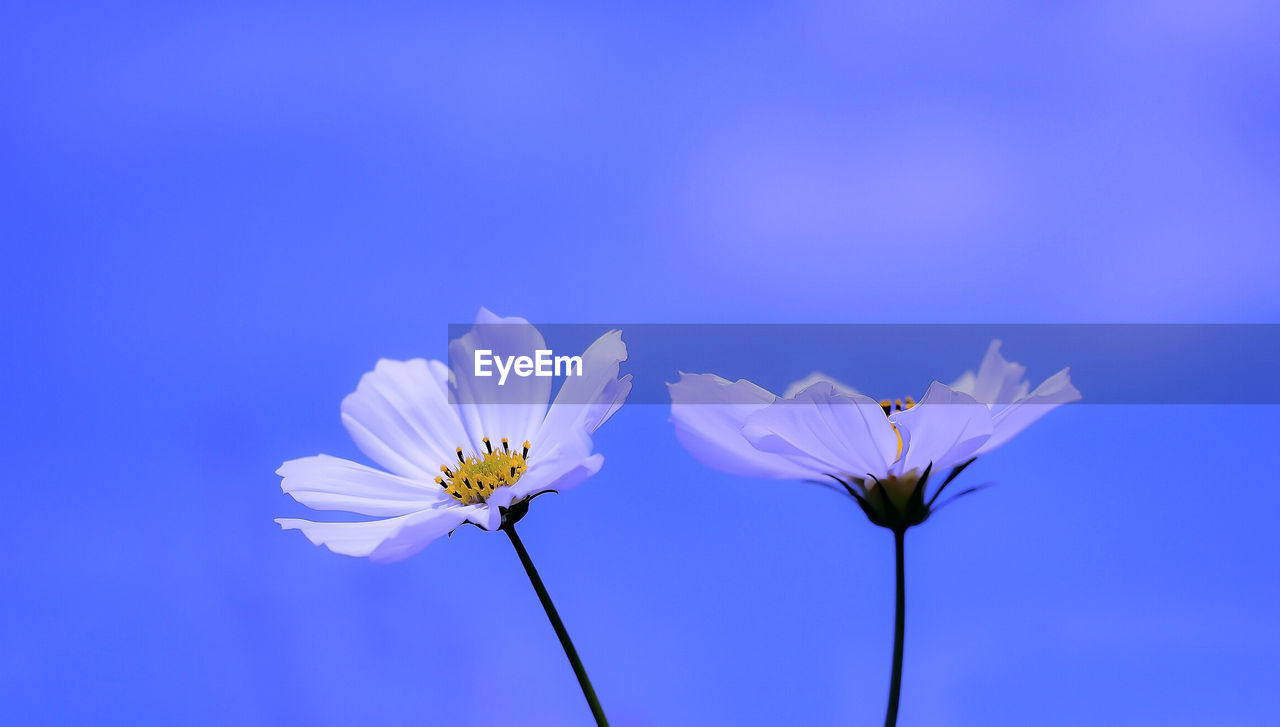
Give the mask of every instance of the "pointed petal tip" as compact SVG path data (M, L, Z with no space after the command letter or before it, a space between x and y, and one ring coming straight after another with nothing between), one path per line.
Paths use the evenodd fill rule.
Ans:
M323 453L318 453L314 455L299 457L284 461L274 472L277 475L283 477L289 476L286 470L292 470L304 465L309 462L316 461L326 461L339 459Z
M280 526L282 531L296 530L302 533L313 545L318 546L323 544L323 541L315 539L308 531L306 526L312 524L311 522L300 518L293 518L284 517L280 518L274 518L273 521Z

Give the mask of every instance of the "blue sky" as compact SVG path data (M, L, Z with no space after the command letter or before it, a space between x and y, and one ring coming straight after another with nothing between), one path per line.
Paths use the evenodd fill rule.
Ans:
M809 3L602 8L228 5L7 8L0 30L6 260L0 270L8 412L3 428L10 522L0 533L0 697L21 723L222 724L587 723L581 696L507 542L467 531L402 564L380 567L318 550L271 520L307 512L280 493L274 470L285 459L322 452L358 458L338 419L338 403L378 358L443 357L446 324L469 321L479 306L545 323L1275 322L1280 108L1279 12L1263 2L1047 5L933 3L908 9ZM902 725L1272 724L1277 707L1276 496L1264 469L1278 424L1272 406L1095 406L1061 409L965 475L1000 484L947 510L908 539L910 610ZM597 436L605 470L575 492L539 501L521 529L616 725L876 723L883 709L890 645L892 544L847 502L780 483L744 481L701 468L672 437L664 406L625 407ZM858 360L799 361L786 379L820 368L858 384ZM488 612L488 628L453 629L448 614Z

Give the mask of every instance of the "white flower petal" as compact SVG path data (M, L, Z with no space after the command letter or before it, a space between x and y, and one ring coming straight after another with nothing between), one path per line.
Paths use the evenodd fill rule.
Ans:
M630 376L618 379L620 365L627 357L627 350L619 330L611 330L593 342L582 355L581 376L567 376L546 414L546 418L531 439L537 452L559 449L564 441L576 445L581 442L583 434L589 435L619 407L632 386Z
M602 390L596 404L589 409L583 423L584 429L589 433L593 433L623 405L632 388L632 375L628 374L622 378L609 381Z
M495 366L489 366L491 376L475 376L475 351L486 350L505 361L512 356L534 356L538 350L547 350L542 334L525 319L516 317L501 318L481 307L471 331L450 343L449 351L458 410L471 437L472 447L479 451L483 436L496 440L505 436L515 444L532 438L545 415L550 397L551 377L517 376L513 369L502 384Z
M375 562L394 562L417 553L433 541L454 529L466 519L471 508L444 506L387 519L364 522L334 523L316 522L293 518L280 518L276 520L285 530L298 529L315 545L323 545L333 552L354 557L368 557Z
M363 376L355 392L342 401L342 419L357 446L374 461L396 474L429 481L439 474L438 467L453 460L455 447L467 441L465 431L454 408L449 404L447 392L447 369L441 362L416 359L408 361L384 360L379 361L373 371Z
M1000 352L1002 341L992 340L977 373L967 372L950 387L955 391L969 395L978 401L987 404L1002 406L1007 405L1022 397L1026 396L1029 385L1025 380L1026 366L1005 360Z
M813 372L807 376L790 384L784 392L781 398L793 398L799 393L816 383L828 383L837 391L846 395L857 395L861 393L852 387L832 377L820 372Z
M510 505L515 496L513 488L508 486L498 488L490 494L486 501L472 506L466 518L470 522L475 524L488 531L496 531L501 526L501 509Z
M977 453L985 454L1005 443L1040 418L1059 405L1076 401L1081 399L1081 393L1071 384L1069 368L1065 368L1046 380L1028 395L1008 406L995 412L993 419L994 432Z
M286 461L276 472L283 477L282 490L304 505L316 510L342 510L372 516L398 516L434 507L445 501L443 489L433 483L429 485L368 467L351 461L324 455Z
M841 394L830 383L820 382L799 393L792 399L780 399L748 417L742 429L743 436L758 449L782 455L808 471L808 476L816 478L826 474L844 474L856 476L886 472L897 455L899 439L879 404L866 396Z
M916 469L923 471L931 463L935 471L954 466L976 455L980 446L992 435L992 416L988 407L967 394L955 391L945 385L935 381L918 404L903 411L894 412L890 419L897 427L902 439L903 454L894 466L894 473L901 474Z
M515 497L521 498L550 490L563 492L578 485L598 472L602 466L604 459L602 455L596 454L585 457L566 454L547 460L535 460L521 478L511 487Z
M810 476L810 469L798 466L790 460L756 448L742 435L742 427L749 416L765 408L778 398L772 393L744 379L733 382L712 374L682 374L679 382L667 384L672 402L671 417L677 438L696 459L707 466L734 475L765 478L800 479Z

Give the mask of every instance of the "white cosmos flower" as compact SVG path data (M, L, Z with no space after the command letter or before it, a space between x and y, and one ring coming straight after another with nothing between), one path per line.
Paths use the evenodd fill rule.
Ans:
M502 386L496 376L478 378L469 370L475 349L490 349L495 356L529 355L547 348L540 332L523 318L501 318L481 308L471 332L449 343L454 372L442 361L415 359L407 361L380 360L341 404L342 421L360 450L383 469L325 455L290 460L279 467L283 490L299 502L316 510L342 510L379 519L356 522L316 522L292 518L276 519L284 529L299 529L311 542L342 554L388 563L413 555L437 538L468 522L490 531L498 529L508 511L518 519L534 495L574 487L601 469L603 455L592 453L592 433L621 406L631 388L631 375L618 378L619 366L628 356L620 331L606 332L582 354L581 376L566 376L554 402L550 403L551 378L510 376Z
M909 527L926 519L941 487L925 502L925 489L930 473L951 468L943 488L973 459L1004 443L1053 407L1079 398L1066 368L1032 391L1021 377L1026 370L999 357L999 342L993 342L977 374L968 373L953 388L935 381L920 400L876 401L822 374L813 374L792 385L779 397L743 379L733 382L711 374L685 374L669 388L672 400L672 418L677 437L697 459L710 467L741 476L808 480L826 483L854 497L875 523L893 527Z

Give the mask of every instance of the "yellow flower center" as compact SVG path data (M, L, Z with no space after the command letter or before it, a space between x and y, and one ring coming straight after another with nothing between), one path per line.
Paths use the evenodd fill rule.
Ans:
M896 411L902 411L912 408L916 403L912 397L909 396L904 399L897 399L893 400L883 399L879 403L885 414L887 416Z
M486 436L483 440L486 451L479 456L465 456L461 446L456 449L458 463L451 468L447 465L441 465L442 476L437 477L435 481L444 488L447 495L464 504L484 502L497 488L514 484L528 468L527 457L531 446L529 441L524 442L520 451L511 450L507 438L501 438L501 450L495 450Z

